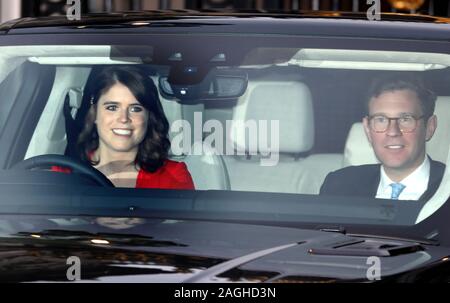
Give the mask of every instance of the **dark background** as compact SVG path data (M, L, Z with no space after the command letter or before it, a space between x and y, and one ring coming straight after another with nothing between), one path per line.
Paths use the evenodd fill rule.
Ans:
M109 12L129 10L182 9L236 9L259 10L279 10L283 11L314 10L341 11L349 12L353 11L366 12L371 5L367 5L365 0L81 0L83 13L94 12ZM27 17L46 16L58 14L65 14L67 0L22 0L22 17ZM425 0L424 3L414 12L420 14L425 14L444 17L449 15L449 1L445 0ZM381 12L391 12L414 13L413 11L396 11L392 6L388 0L381 0Z

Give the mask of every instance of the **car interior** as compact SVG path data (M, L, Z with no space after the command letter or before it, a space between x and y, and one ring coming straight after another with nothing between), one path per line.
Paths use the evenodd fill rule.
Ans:
M246 88L242 95L230 99L185 101L168 97L163 93L160 83L162 77L167 77L168 66L141 64L160 90L160 99L170 124L183 119L193 125L201 113L203 132L201 136L195 134L195 128L191 129L190 151L200 150L202 153L171 153L170 158L186 163L192 176L197 190L222 190L309 194L318 194L322 183L328 173L347 166L376 163L376 158L364 133L361 121L365 114L366 93L372 79L380 74L413 72L422 75L427 85L438 95L435 113L438 118L438 127L434 136L427 144L428 154L435 160L447 163L450 143L450 72L450 56L442 54L408 53L388 55L381 51L355 51L347 54L341 50L299 49L289 61L265 66L244 64L236 68L247 76ZM10 69L0 71L0 93L5 99L5 110L0 115L0 131L6 121L14 100L26 89L29 93L28 99L36 98L36 90L46 89L47 98L41 101L43 107L36 118L37 124L29 135L22 159L48 154L68 155L75 158L74 143L82 125L89 105L85 91L100 68L114 64L131 64L129 62L112 59L108 50L101 47L77 47L77 57L70 55L74 50L56 46L41 50L28 47L4 50L0 58ZM279 121L279 136L266 136L259 135L256 141L251 143L244 128L226 128L227 121ZM215 146L232 146L240 151L231 154L205 147L204 142L214 129L214 125L205 131L205 121L219 121L226 133L221 136L222 143L215 142ZM272 153L276 153L276 165L260 165ZM256 128L260 133L267 132L267 125L257 124ZM170 136L172 140L181 134L171 127ZM276 142L277 152L271 149Z

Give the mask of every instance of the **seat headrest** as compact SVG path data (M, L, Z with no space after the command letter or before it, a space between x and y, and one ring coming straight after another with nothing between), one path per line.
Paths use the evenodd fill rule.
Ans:
M173 122L178 120L182 120L183 118L182 112L182 108L181 104L175 101L168 100L164 98L158 90L159 96L163 110L167 119L168 119L169 125L172 125ZM150 77L157 87L158 79L158 77L154 76L150 76ZM169 132L169 136L172 140L172 138L174 134L170 133Z
M450 142L450 97L438 97L436 101L435 114L437 117L437 128L433 137L426 145L427 154L433 159L445 163L447 159ZM362 122L354 123L348 135L344 151L344 166L379 163L370 144L364 131Z
M279 153L300 153L308 151L313 147L314 139L314 119L311 92L308 87L303 83L295 81L256 81L250 82L246 93L240 99L233 113L233 124L230 134L230 139L236 147L249 153L253 154L258 153L268 153L272 152L269 147L273 147L273 143L270 138L275 135L279 142ZM250 140L257 140L250 137L244 124L249 125L249 123L255 123L257 131L257 139L258 143L262 140L267 140L266 144L250 144ZM275 134L270 133L272 121L278 121L279 125L279 131ZM264 124L268 126L266 131ZM265 131L267 135L263 136Z
M179 136L183 134L178 133L173 131L171 127L175 121L179 120L183 120L182 105L175 101L169 100L165 98L161 95L160 91L158 90L159 97L165 115L169 123L170 128L169 131L169 139L172 143L172 141L175 136ZM150 76L150 77L157 87L158 77L154 76ZM171 148L169 151L169 156L173 156L174 154Z
M353 124L349 132L345 145L344 153L343 166L350 166L368 164L372 164L379 163L376 157L372 147L366 136L362 122L358 122Z
M447 159L450 143L450 96L439 96L436 101L435 112L434 112L437 117L437 127L433 137L427 144L427 152L433 160L440 161L444 163L448 160Z

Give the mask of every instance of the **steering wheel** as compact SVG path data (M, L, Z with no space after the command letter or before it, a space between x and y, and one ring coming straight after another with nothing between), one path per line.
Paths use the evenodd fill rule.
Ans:
M87 165L81 161L75 160L66 156L54 154L50 154L46 155L42 155L33 157L22 161L13 166L13 169L30 170L35 168L39 168L53 166L58 166L70 168L72 170L76 173L82 174L88 177L92 180L99 185L106 187L114 187L113 183L105 176L101 172L89 165Z

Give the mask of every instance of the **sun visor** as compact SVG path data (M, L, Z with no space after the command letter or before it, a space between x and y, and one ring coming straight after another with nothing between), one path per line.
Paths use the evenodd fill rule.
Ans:
M439 69L443 69L450 66L450 56L446 54L423 53L388 51L353 50L335 49L301 49L284 65L297 65L302 67L315 68L374 70L411 71L422 71Z

